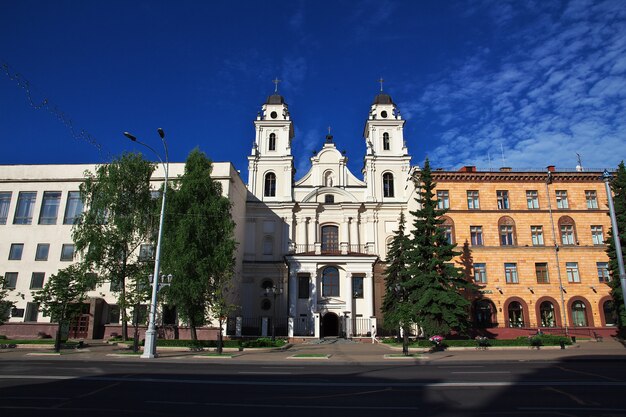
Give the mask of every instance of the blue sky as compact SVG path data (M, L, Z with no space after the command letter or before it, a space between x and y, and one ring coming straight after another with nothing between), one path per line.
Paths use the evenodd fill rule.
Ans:
M615 167L626 155L626 7L624 1L384 1L82 1L0 1L0 65L9 65L0 70L0 164L77 163L105 162L125 150L138 150L121 135L125 130L158 147L157 126L166 129L171 161L183 161L190 150L198 146L216 161L231 161L247 181L247 158L255 135L252 123L262 103L273 90L272 78L281 78L280 90L289 104L296 134L293 145L298 177L305 174L312 151L321 147L330 124L338 148L347 151L350 169L359 177L365 148L362 132L369 107L379 89L378 78L385 78L385 89L398 105L406 122L405 137L415 165L429 156L434 167L454 168L471 164L486 168L505 165L517 168L575 167L578 152L585 167ZM45 98L51 104L37 108Z

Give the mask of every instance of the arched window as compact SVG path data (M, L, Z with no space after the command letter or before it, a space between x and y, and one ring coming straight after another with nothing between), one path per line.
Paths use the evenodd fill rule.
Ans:
M333 225L326 225L321 227L321 235L322 239L321 244L321 249L323 253L334 253L339 252L339 248L338 227Z
M393 174L389 172L383 174L383 196L386 197L394 197L394 181Z
M276 176L274 173L270 172L265 175L265 181L264 196L271 197L277 196L276 195Z
M555 309L553 303L549 301L545 301L540 304L539 312L540 310L540 327L556 327L556 322Z
M514 327L523 327L524 323L523 310L522 305L516 301L511 301L508 306L508 317L509 321L508 326L513 328Z
M455 242L454 223L452 219L448 217L444 216L443 218L442 216L443 223L441 224L441 228L443 231L446 238L447 243L450 244L454 244Z
M498 222L500 238L500 242L501 246L511 246L516 244L516 236L515 223L512 217L504 216L500 218Z
M586 308L584 302L577 300L572 303L572 322L575 327L585 327L589 324L587 323Z
M567 216L563 216L559 218L558 224L559 226L559 231L562 245L573 245L577 243L575 225L574 221L571 217Z
M383 150L390 150L390 146L389 133L385 132L383 134Z
M606 300L602 305L605 321L605 326L617 326L617 313L614 302L613 300Z
M322 297L339 297L339 272L337 268L333 267L328 267L323 270L322 276Z
M474 319L476 327L481 328L492 327L496 324L495 319L495 307L491 301L483 299L484 300L477 300L474 305Z
M268 149L271 151L275 151L276 149L276 134L274 133L270 133L269 138L268 145Z

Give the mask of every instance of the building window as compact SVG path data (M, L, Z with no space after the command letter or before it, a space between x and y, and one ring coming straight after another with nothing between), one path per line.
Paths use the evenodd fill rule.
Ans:
M394 181L393 174L388 172L388 173L383 174L383 185L384 197L394 197Z
M19 192L18 199L13 224L31 224L36 198L36 192Z
M479 191L475 190L469 190L471 191L467 191L467 199L468 209L472 210L476 210L480 209L479 198Z
M499 210L507 210L510 208L509 203L509 198L508 191L506 190L498 190L500 191L496 191L497 197L497 205Z
M550 301L545 301L540 304L540 319L542 327L556 327L555 312L554 306Z
M273 240L272 236L265 236L263 240L263 255L272 255L273 253Z
M15 289L16 287L17 282L18 274L17 272L6 272L4 276L4 279L3 288L8 289Z
M75 245L73 244L63 244L62 247L61 255L60 260L63 261L71 261L74 259Z
M38 320L39 304L37 303L30 302L28 303L27 304L26 311L24 321L27 322L35 322Z
M389 133L385 132L383 134L383 150L390 150L390 146Z
M517 301L513 301L509 303L508 309L509 327L514 328L520 328L524 326L523 309L521 304Z
M543 231L543 227L541 226L531 226L531 234L532 242L533 246L543 246L544 244Z
M448 209L450 208L449 199L449 191L447 190L440 190L438 191L437 192L437 203L438 209Z
M603 303L602 307L604 312L605 324L607 326L616 326L618 323L617 310L616 312L615 304L613 300L608 300Z
M265 311L270 310L272 306L272 302L269 299L265 298L261 300L261 309Z
M596 191L594 190L586 190L585 192L585 196L587 209L596 209L598 208L597 195Z
M594 245L602 245L606 242L604 242L603 231L603 227L600 225L593 225L591 226L591 230L592 240Z
M54 192L46 191L43 195L43 199L40 212L39 223L43 225L56 224L58 215L58 211L60 204L61 196L61 192Z
M11 192L0 192L0 224L4 225L7 221L10 204L11 196Z
M269 197L275 197L276 195L276 176L274 173L270 172L265 175L264 194L264 196Z
M10 247L9 255L8 260L21 260L22 257L24 244L20 243L12 243Z
M357 299L361 299L364 298L364 278L362 277L353 277L352 280L352 293L353 298Z
M538 193L537 190L528 190L527 192L526 190L527 205L528 209L539 209Z
M337 268L333 267L328 267L324 269L322 276L322 297L339 297L339 272Z
M562 245L573 245L576 243L575 228L575 224L572 218L568 216L563 216L558 220L559 229L561 240Z
M325 203L330 204L334 203L334 195L332 194L326 194L324 198L325 198Z
M580 283L580 279L578 267L578 263L576 262L567 262L566 265L566 271L568 282L573 283Z
M48 259L49 249L50 245L46 243L41 243L37 245L37 247L35 257L36 262L37 261L47 261Z
M483 241L483 235L482 226L470 226L471 244L474 246L481 246L484 244Z
M516 263L506 263L504 264L505 274L505 279L506 283L512 283L517 284L518 282L517 265Z
M601 283L607 283L611 280L610 279L608 267L608 263L606 262L598 262L596 263L597 269L598 281Z
M142 304L138 305L136 305L132 313L132 322L133 324L144 325L147 323L148 315L148 305Z
M498 222L500 238L500 246L511 246L516 244L515 233L515 224L512 218L508 217L501 217Z
M65 211L64 220L63 224L75 224L78 222L83 211L83 204L82 200L80 196L80 192L76 191L69 191ZM160 197L160 193L157 191L151 191L151 197L155 198L153 193L156 193L156 198Z
M487 282L486 263L475 263L474 266L474 279L476 283L484 284L488 283Z
M322 252L330 253L334 253L339 252L339 248L338 227L333 225L327 225L321 227L321 237L322 235L321 248Z
M547 263L535 263L535 268L537 283L541 284L545 284L549 283L548 268L548 267Z
M442 217L443 222L441 226L440 226L443 233L445 237L447 243L451 245L455 243L454 234L454 225L453 220L447 217Z
M490 300L477 300L474 305L474 319L476 327L481 328L492 327L495 323L495 307Z
M268 147L269 151L275 151L276 149L276 134L274 133L270 133L269 138L269 145Z
M42 289L45 276L45 273L41 272L33 272L31 278L30 289Z
M300 275L299 277L298 275L298 298L301 299L309 299L309 293L310 289L309 276Z
M572 319L574 327L586 327L587 325L586 308L585 304L581 301L577 300L572 303Z
M149 261L154 259L155 252L154 251L154 246L150 244L142 244L140 247L139 256L139 260L142 261Z
M557 208L560 209L567 209L569 208L567 196L567 191L563 190L557 190L556 192L556 196Z
M110 304L109 306L108 304L107 324L119 324L120 320L121 312L119 305L114 304Z

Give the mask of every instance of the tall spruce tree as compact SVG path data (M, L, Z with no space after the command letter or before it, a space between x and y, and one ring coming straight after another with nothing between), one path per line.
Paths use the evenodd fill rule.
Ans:
M180 316L190 327L192 340L197 340L196 328L206 324L207 318L213 314L213 309L223 311L227 303L224 299L227 287L233 273L236 244L234 237L234 223L231 216L231 205L228 199L222 195L221 184L211 177L212 161L202 152L195 148L188 156L184 173L174 184L172 192L168 191L168 220L165 225L163 247L163 270L175 276L167 293L168 301L175 305Z
M610 183L611 189L613 193L613 199L619 234L619 239L622 249L622 254L625 255L626 245L626 168L622 160ZM609 263L611 295L617 313L618 325L623 333L626 327L626 310L624 304L624 298L619 277L619 271L614 238L613 229L611 228L608 235L607 244L607 253L609 257Z
M408 262L408 271L410 278L405 285L416 322L423 330L426 336L449 334L453 330L464 334L469 326L469 302L464 295L474 290L475 285L465 280L463 271L455 266L452 259L460 254L454 250L457 245L448 243L442 226L443 222L442 217L447 210L438 209L437 202L433 191L436 185L432 179L429 160L426 159L424 166L415 179L417 191L417 200L420 208L411 213L414 219Z

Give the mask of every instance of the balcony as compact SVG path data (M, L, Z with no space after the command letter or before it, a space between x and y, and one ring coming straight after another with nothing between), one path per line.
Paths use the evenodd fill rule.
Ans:
M322 245L320 241L313 244L298 244L290 243L289 248L289 255L317 255L328 256L351 255L375 255L374 246L373 244L352 244L342 243L338 245Z

